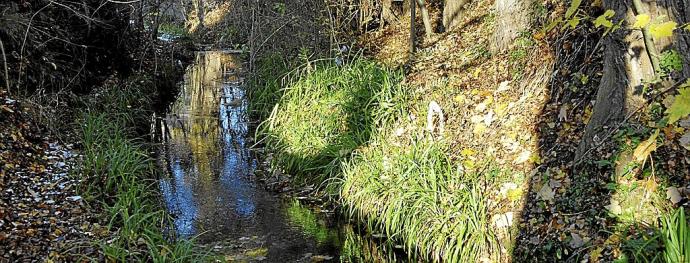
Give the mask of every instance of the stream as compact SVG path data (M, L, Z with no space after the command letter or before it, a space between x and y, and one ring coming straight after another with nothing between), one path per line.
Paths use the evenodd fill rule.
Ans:
M328 218L318 213L298 200L265 190L254 174L258 162L250 147L253 143L250 133L244 64L239 53L217 51L197 52L194 64L188 67L176 101L172 105L167 114L156 126L163 141L159 162L166 175L160 180L159 185L166 207L174 219L169 234L177 238L193 239L199 244L212 250L229 261L250 262L393 262L400 258L400 250L377 238L363 234L345 220Z

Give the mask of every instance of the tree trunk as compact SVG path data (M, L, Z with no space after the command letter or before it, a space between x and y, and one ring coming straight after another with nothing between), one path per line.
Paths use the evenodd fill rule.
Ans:
M443 23L444 31L449 31L455 28L462 21L464 5L470 1L468 0L445 0L443 8Z
M394 13L392 9L392 0L382 0L381 4L382 8L381 13L381 24L382 26L387 23L389 24L397 20L397 18Z
M659 0L656 5L661 5L661 7L665 7L670 18L675 21L680 25L690 23L690 2L686 1L670 0ZM675 39L672 41L675 48L683 58L683 66L682 78L690 78L690 35L685 32L675 34Z
M429 13L427 9L425 4L425 0L416 0L417 4L420 8L425 29L426 36L427 38L431 38L433 33L433 29L431 23Z
M531 10L533 0L496 0L495 7L497 14L497 25L494 34L491 48L493 52L498 52L507 49L513 41L522 32L527 30L531 21Z
M204 25L205 11L204 2L203 0L196 0L196 6L197 16L199 21L199 25L198 26L197 31L200 30L204 29L205 26Z
M635 21L635 15L632 10L628 8L633 6L630 0L623 1L617 0L604 0L605 9L615 10L616 15L613 19L615 25L620 20L626 20L623 27L613 31L606 36L602 43L605 48L604 53L604 69L602 79L599 86L592 116L585 129L585 133L579 144L576 156L576 161L580 161L589 152L600 145L606 140L610 139L612 128L616 127L630 115L646 103L641 93L643 81L653 78L654 72L648 51L641 31L625 29ZM655 14L650 14L653 20Z

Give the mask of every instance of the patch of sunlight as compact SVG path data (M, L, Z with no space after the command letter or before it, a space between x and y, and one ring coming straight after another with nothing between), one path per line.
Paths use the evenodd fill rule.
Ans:
M226 2L221 4L209 11L204 15L204 27L215 27L219 25L224 19L229 12L231 6L231 2ZM188 27L190 32L196 32L199 27L199 20L195 10L189 16Z

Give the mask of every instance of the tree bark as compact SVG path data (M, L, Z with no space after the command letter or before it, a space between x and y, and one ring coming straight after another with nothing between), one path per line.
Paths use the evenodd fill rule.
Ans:
M531 19L532 4L533 0L496 0L495 7L497 14L497 25L494 34L491 48L493 52L498 52L507 49L513 41L522 32L526 31L530 25Z
M427 38L431 38L433 33L433 29L431 23L429 14L428 9L427 9L425 4L425 0L416 0L417 4L420 8L425 29L425 33Z
M199 21L199 23L197 31L201 29L204 29L205 26L204 25L205 11L204 2L203 0L196 0L196 5L197 17Z
M453 29L458 25L459 25L462 20L464 14L463 13L464 5L470 1L468 0L445 0L443 8L443 23L444 31L449 31Z
M625 20L624 26L609 33L604 39L602 43L605 48L604 53L604 72L598 90L592 116L586 127L576 153L576 161L581 161L585 155L609 139L612 132L611 128L615 128L630 115L646 103L641 93L643 81L650 79L654 76L654 71L641 30L631 30L625 29L635 21L635 14L627 7L632 7L632 1L604 0L605 9L615 10L616 15L613 19L614 24L621 20Z
M677 22L680 25L690 23L690 2L686 1L670 0L659 0L657 5L661 4L661 5L665 6L670 18ZM673 42L675 48L683 58L683 67L682 78L690 78L690 34L684 33L676 33Z

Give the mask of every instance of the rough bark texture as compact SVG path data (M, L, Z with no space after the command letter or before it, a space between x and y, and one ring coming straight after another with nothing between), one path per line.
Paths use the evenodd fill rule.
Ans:
M495 5L497 16L497 23L493 38L492 47L492 51L496 52L507 49L514 39L522 32L526 30L530 23L532 4L533 0L496 0Z
M657 5L665 6L668 11L670 17L680 25L690 23L690 3L686 0L682 1L676 0L659 0ZM684 78L690 78L690 34L685 32L681 33L677 33L673 43L677 51L683 56L684 66L682 76Z
M605 48L604 61L604 69L602 79L599 86L592 116L587 126L583 137L579 145L575 160L580 160L586 152L597 145L605 139L607 130L605 127L621 122L624 118L625 112L625 96L628 83L628 79L625 70L624 55L625 45L622 41L625 35L622 30L617 30L606 36L602 43ZM605 4L607 9L615 10L617 14L613 21L620 21L627 10L625 3L619 3L618 0L608 0Z
M624 118L643 106L645 102L640 93L642 81L653 77L654 73L650 59L654 54L648 54L640 31L627 31L622 29L613 32L605 40L604 74L602 78L592 116L578 149L576 159L581 160L586 152L601 144L603 140L607 139L611 131L605 127L617 126ZM681 25L690 22L690 5L687 1L667 0L660 0L653 2L643 1L642 10L638 13L648 13L653 19L665 17ZM673 48L680 53L684 61L682 79L690 77L690 35L676 31L675 38L666 38L654 39L654 45L659 52ZM624 14L628 24L633 24L635 14L629 9L632 5L631 1L609 0L604 3L607 9L612 9L618 14Z
M470 1L468 0L445 0L443 10L443 24L444 30L448 31L453 29L462 22L464 6Z

